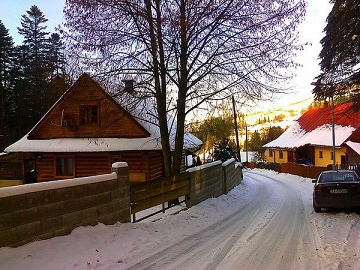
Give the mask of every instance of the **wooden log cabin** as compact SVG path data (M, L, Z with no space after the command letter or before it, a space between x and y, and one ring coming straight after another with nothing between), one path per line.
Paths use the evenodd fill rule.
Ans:
M128 93L118 96L114 96L105 91L101 86L86 74L83 74L53 106L33 128L26 136L6 148L0 157L0 162L5 160L21 164L21 172L17 171L24 183L49 181L109 173L112 162L123 161L129 163L130 181L146 181L161 177L164 173L161 149L160 131L157 125L150 118L154 109L152 103L142 98L141 102ZM193 150L200 148L203 142L188 132L185 134L184 149ZM131 114L130 109L125 109L126 106L133 109Z

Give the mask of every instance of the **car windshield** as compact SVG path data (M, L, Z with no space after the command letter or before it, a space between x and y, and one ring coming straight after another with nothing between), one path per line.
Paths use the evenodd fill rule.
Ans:
M333 171L335 172L330 172L322 173L319 180L319 183L334 182L340 182L345 181L343 182L350 181L358 181L358 179L357 175L353 172L337 172Z

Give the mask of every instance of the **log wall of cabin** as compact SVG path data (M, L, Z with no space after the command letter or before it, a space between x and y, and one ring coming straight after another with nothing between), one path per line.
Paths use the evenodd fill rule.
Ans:
M125 151L123 152L93 153L50 153L34 154L34 158L36 158L37 176L37 181L40 182L81 177L110 173L111 164L118 161L127 162L129 167L129 173L141 173L146 178L143 180L151 180L163 176L163 169L162 156L160 151ZM56 176L56 159L60 157L72 157L74 160L74 174L70 176Z
M29 138L34 139L69 138L99 138L103 137L114 138L141 138L148 137L150 134L110 96L98 85L91 80L82 80L74 85L70 92L66 94L62 100L58 103L29 135ZM85 123L80 122L81 107L93 106L97 108L97 122Z
M163 165L162 156L160 152L150 152L149 155L149 174L148 179L155 179L164 176L164 170Z

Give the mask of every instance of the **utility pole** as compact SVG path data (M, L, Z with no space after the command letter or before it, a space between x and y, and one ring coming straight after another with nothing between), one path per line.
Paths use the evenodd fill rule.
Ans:
M333 157L333 168L335 171L336 167L336 156L335 149L336 151L335 146L335 125L334 121L335 123L334 116L334 102L333 95L331 96L332 104L332 141Z
M241 161L240 150L238 134L237 117L236 111L235 100L233 95L232 95L233 111L234 118L235 130L236 141L237 149L237 153L239 161L240 163Z
M246 148L245 146L246 152L246 162L248 162L248 127L246 122L245 138L245 142Z

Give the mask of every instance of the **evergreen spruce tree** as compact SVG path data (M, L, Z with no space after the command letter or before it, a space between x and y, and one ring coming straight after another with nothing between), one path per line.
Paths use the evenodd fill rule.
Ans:
M319 55L320 59L321 73L317 78L313 92L318 100L321 100L332 97L336 98L341 97L354 102L354 109L360 110L360 31L360 22L359 18L360 8L359 0L331 0L333 7L327 18L327 24L324 30L326 35L321 41L322 49Z
M66 61L64 53L64 46L58 33L52 33L49 40L49 54L50 72L51 72L49 85L50 91L49 96L51 100L56 100L66 91L69 86L69 79L66 70Z
M0 19L0 147L2 151L6 144L6 134L7 136L6 127L6 116L8 115L7 111L9 110L8 101L8 97L12 87L11 82L11 71L13 67L14 53L14 45L12 37L9 35L9 31L5 27Z
M45 24L47 20L43 14L37 6L33 5L27 13L21 16L21 27L18 27L18 31L24 38L22 46L18 48L18 61L21 68L17 71L19 77L17 78L14 98L15 106L15 112L18 118L18 124L22 127L16 127L18 133L16 137L20 137L27 133L48 109L52 103L48 96L49 92L49 85L48 83L51 73L49 58L49 39Z

